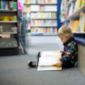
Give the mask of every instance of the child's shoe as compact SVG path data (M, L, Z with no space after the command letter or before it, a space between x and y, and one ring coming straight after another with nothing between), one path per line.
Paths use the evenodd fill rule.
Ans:
M29 63L28 61L28 66L31 68L37 68L37 63L34 61L30 61Z

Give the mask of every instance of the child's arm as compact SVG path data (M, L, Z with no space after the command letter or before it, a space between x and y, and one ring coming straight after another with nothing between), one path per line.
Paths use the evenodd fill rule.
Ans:
M65 55L70 56L71 54L71 52L69 51L61 51L62 55Z
M71 42L67 49L63 52L63 55L68 56L66 57L74 56L74 55L77 51L77 44L75 42Z
M67 55L71 55L71 52L69 51L63 52Z

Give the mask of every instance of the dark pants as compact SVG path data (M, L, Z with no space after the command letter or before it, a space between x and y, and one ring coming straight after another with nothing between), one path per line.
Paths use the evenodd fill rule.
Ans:
M73 65L71 61L73 60L69 57L62 57L61 61L62 63L62 67L63 69L68 68L74 67L74 63Z

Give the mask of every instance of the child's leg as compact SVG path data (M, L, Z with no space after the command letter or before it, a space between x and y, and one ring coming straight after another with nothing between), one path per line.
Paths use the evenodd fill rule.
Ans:
M62 68L70 68L74 66L71 62L71 58L69 57L62 57L62 61L61 59L62 63Z

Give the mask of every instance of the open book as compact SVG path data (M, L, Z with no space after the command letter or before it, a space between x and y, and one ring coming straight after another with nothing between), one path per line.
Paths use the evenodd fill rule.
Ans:
M45 70L62 70L61 61L60 62L61 56L61 52L59 51L45 51L41 52L41 57L39 59L38 68L37 69L38 71Z

